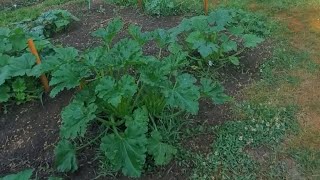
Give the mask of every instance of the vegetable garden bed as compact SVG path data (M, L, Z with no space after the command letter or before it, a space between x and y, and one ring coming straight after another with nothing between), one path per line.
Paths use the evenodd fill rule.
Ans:
M37 177L41 179L51 176L54 157L54 147L58 141L59 137L60 114L63 107L68 104L74 93L73 91L65 91L53 99L45 97L43 102L33 102L25 104L12 106L8 110L9 114L4 115L0 114L0 174L7 174L16 172L30 167L36 169ZM90 47L94 47L102 41L99 40L89 35L94 31L106 25L115 17L120 15L124 22L125 26L129 24L139 24L143 29L143 31L150 31L159 28L169 29L179 24L184 16L164 17L157 18L141 14L136 10L128 8L122 9L118 9L114 6L95 1L90 12L85 5L70 6L64 7L82 20L73 26L65 33L57 35L52 39L56 43L60 43L64 46L72 46L84 51ZM219 69L218 78L226 89L226 93L238 99L242 97L238 93L244 86L249 84L258 77L258 67L264 60L270 56L272 42L266 41L256 48L252 50L241 53L241 66L231 67L224 67ZM232 114L229 110L230 104L220 105L213 105L207 100L201 100L199 105L200 109L198 115L194 116L188 120L190 124L204 124L217 125L231 119ZM79 168L76 173L63 175L72 179L91 179L97 176L96 172L99 168L98 160L94 160L96 154L95 149L90 146L81 150L82 152L78 157L78 164ZM160 167L144 174L141 179L153 179L161 177L164 179L185 179L188 175L188 169L181 168L178 164L178 161L173 161L169 165ZM211 135L200 135L188 138L181 143L192 151L207 153L208 146L215 140ZM143 49L146 54L153 54L158 53L158 49L153 41ZM94 123L88 129L88 136L93 135L97 127ZM128 36L127 31L122 31L115 39L119 39ZM120 175L116 179L127 179ZM92 147L98 147L98 144Z

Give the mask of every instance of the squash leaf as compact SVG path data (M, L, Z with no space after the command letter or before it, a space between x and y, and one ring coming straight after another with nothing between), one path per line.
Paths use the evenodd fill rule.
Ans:
M16 174L14 174L8 175L2 178L0 178L2 180L29 180L31 178L33 171L33 169L29 169L22 171Z
M168 164L173 157L177 152L177 149L171 145L167 144L162 142L162 137L159 131L153 131L149 140L148 141L148 153L152 155L154 157L156 166L157 165L164 165Z
M132 177L139 177L143 168L145 162L147 147L146 149L147 143L146 133L148 130L148 113L145 107L135 110L132 118L128 118L126 122L126 131L122 134L115 132L106 136L102 138L102 142L100 146L101 150L110 161L114 170L118 170L122 169L123 174Z
M165 95L166 101L166 103L170 106L174 108L179 108L188 112L192 114L197 114L197 113L199 109L199 103L198 101L200 97L200 95L199 88L193 83L196 83L196 79L191 75L186 73L181 75L177 76L175 85L172 87L163 90Z
M73 172L77 170L78 169L76 157L76 151L74 145L72 144L68 141L64 139L60 141L55 149L54 153L55 155L55 163L59 172L66 172L70 171Z
M74 139L79 136L83 137L85 133L87 128L87 124L92 120L95 119L96 115L95 115L97 108L98 107L94 104L85 105L84 102L83 102L75 100L65 108L62 112L62 125L60 133L61 137L68 139L69 138Z
M222 104L231 99L230 98L230 97L225 94L224 91L223 87L219 84L218 83L214 83L211 79L203 78L201 78L200 82L202 86L201 90L204 95L212 99L212 101L216 104Z

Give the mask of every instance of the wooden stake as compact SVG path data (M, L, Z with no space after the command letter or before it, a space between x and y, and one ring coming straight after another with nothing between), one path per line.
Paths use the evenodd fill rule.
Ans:
M209 10L208 5L208 0L204 0L204 9L205 15L208 15L208 8Z
M28 41L28 45L31 52L36 58L36 62L37 64L41 64L41 60L39 55L37 51L34 43L32 39L29 39ZM40 79L46 93L47 93L51 90L50 89L49 85L48 80L45 74L44 74L40 76Z

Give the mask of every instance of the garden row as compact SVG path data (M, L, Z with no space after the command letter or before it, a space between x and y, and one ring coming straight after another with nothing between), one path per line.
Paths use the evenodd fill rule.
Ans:
M168 143L168 139L163 133L162 122L174 119L182 114L197 114L199 110L199 99L204 98L209 98L216 104L222 104L230 99L224 92L219 82L211 78L210 72L217 67L240 65L239 55L247 49L255 47L264 40L259 30L253 29L238 21L241 11L221 9L213 12L207 16L197 16L189 19L185 19L177 26L168 30L159 29L149 32L142 32L140 27L136 25L129 25L126 29L121 18L114 18L107 26L92 33L94 37L101 38L102 42L100 46L81 52L72 47L62 48L53 47L44 37L50 36L51 30L58 31L66 27L71 21L78 19L64 11L56 11L52 18L48 18L48 14L43 15L34 21L23 22L22 26L11 30L7 28L0 28L0 90L0 102L5 105L12 102L23 103L39 94L39 84L35 85L39 76L46 74L50 80L51 91L49 96L54 97L65 89L71 89L78 88L72 101L61 113L62 121L60 133L60 141L55 150L56 168L61 172L76 171L78 168L76 154L82 147L77 146L77 139L84 137L90 124L98 124L99 128L95 138L87 145L96 141L102 142L98 151L104 156L101 160L110 165L113 171L122 171L124 175L132 177L139 177L143 171L147 157L151 157L156 165L167 165L175 155L177 151L173 144ZM28 38L34 38L43 63L36 65L34 56L26 50ZM144 54L143 49L149 42L155 42L158 52L152 55ZM121 31L127 31L130 36L116 41L115 38Z

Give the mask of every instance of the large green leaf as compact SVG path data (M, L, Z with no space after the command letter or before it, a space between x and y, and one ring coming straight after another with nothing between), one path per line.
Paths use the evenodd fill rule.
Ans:
M245 47L250 48L256 47L256 46L264 41L264 39L252 34L245 34L244 36L243 34L244 45Z
M19 51L24 50L27 46L27 38L23 29L21 28L16 28L18 29L14 29L10 34L9 39L12 44L14 50Z
M96 117L95 112L96 114L97 106L94 104L85 105L84 102L80 102L80 101L75 100L65 108L62 112L62 125L60 133L61 137L68 139L74 139L79 136L83 137L86 131L88 123Z
M8 175L2 178L0 178L2 180L29 180L31 178L33 171L33 169L29 169L22 171L16 174L14 174Z
M159 60L153 57L150 57L145 59L147 63L147 65L145 66L141 66L140 68L141 76L140 74L140 79L142 82L151 86L160 87L165 87L168 83L168 79L167 74L168 76L171 72L170 69L162 65L166 64L167 61L163 62L159 61Z
M17 76L25 76L23 75L31 76L32 69L35 64L36 64L36 60L35 56L29 53L26 53L19 57L15 58L11 58L9 61L10 74L14 77Z
M212 101L216 104L222 104L231 99L230 98L230 97L225 94L224 91L223 87L219 84L218 83L214 83L211 79L203 78L202 77L200 81L202 86L202 88L201 89L203 94L208 97L212 99Z
M186 40L186 41L192 45L192 49L197 49L199 53L200 53L203 58L205 58L214 53L218 52L218 45L212 42L207 41L204 36L203 33L204 32L197 31L193 31L195 32L190 33Z
M112 41L116 34L120 32L123 27L123 21L119 18L115 18L110 22L106 28L101 28L96 31L92 33L93 36L101 38L105 41L105 43L109 45Z
M55 57L60 59L60 61L65 62L75 61L78 56L78 50L72 47L67 47L65 48L56 48L54 49L56 53Z
M149 140L148 141L148 153L152 155L154 158L156 166L157 165L164 165L168 164L173 157L177 152L176 148L171 145L167 144L162 142L162 137L159 131L153 131Z
M232 17L230 11L228 10L223 9L219 9L219 10L214 11L211 13L209 15L208 19L209 23L215 23L215 25L221 28L225 27L226 25L232 21Z
M102 138L102 142L100 148L101 150L110 161L114 170L118 170L122 169L123 174L132 177L139 177L143 168L145 162L147 147L146 149L147 143L146 133L148 130L148 111L144 108L139 109L135 110L133 117L128 119L126 123L126 131L122 134L116 132L112 134L107 135Z
M183 75L179 75L176 79L176 82L174 86L163 90L163 91L165 95L167 104L172 107L174 108L178 108L186 111L192 114L197 114L199 109L199 105L198 101L200 97L200 95L199 88L195 85L193 84L197 81L192 75L188 74L181 74Z
M100 80L100 83L97 85L95 90L99 98L101 98L109 103L115 107L117 107L121 102L123 98L131 98L136 92L138 88L136 83L134 77L133 77L129 75L124 75L117 83L114 78L110 77L106 77Z
M59 172L66 172L71 171L73 172L77 170L78 169L76 157L76 151L74 145L72 144L68 141L64 139L60 141L54 151L55 157L55 164Z
M125 38L121 40L117 43L114 46L110 51L108 55L108 61L105 62L106 64L115 68L121 68L127 66L125 65L129 65L142 64L142 49L138 42L136 41Z
M89 76L89 70L87 69L79 63L80 64L65 64L61 66L57 70L52 73L52 78L49 84L51 86L55 86L52 90L50 94L51 97L54 97L60 92L64 89L69 89L74 88L80 85L80 81L84 78Z
M1 38L0 36L0 53L6 53L12 50L13 46L12 48L12 43L8 40L10 39L5 38Z
M140 30L143 29L139 26L135 25L130 25L128 29L128 32L134 39L136 41L141 45L145 44L147 41L151 39L151 33L147 32L144 32L144 33Z
M8 65L7 66L1 67L0 70L0 85L4 84L5 82L5 80L9 79L11 76L10 69Z
M0 103L3 102L5 102L9 100L10 96L9 91L10 93L10 87L6 85L1 85L0 88Z

